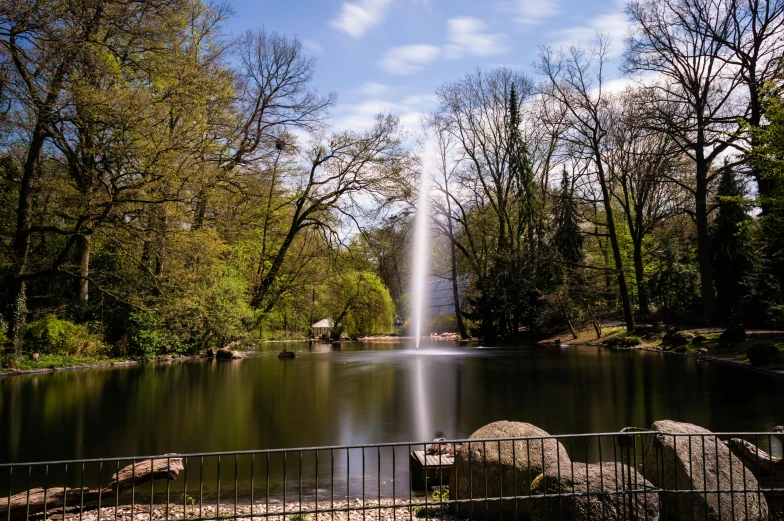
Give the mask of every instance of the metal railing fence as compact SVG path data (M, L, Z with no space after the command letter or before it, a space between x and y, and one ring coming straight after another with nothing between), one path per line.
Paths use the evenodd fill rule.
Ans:
M274 521L396 521L426 519L546 520L563 519L675 519L679 520L784 519L784 470L781 466L782 432L731 433L670 433L630 429L621 432L330 446L304 448L184 454L0 464L0 521L39 519L94 521L152 521L162 519L192 519L198 521L249 518Z

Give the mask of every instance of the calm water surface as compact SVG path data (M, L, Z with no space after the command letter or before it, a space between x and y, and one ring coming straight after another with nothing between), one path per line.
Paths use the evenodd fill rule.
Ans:
M697 363L689 358L645 352L616 351L592 347L556 347L524 346L509 348L426 346L418 351L403 343L360 343L339 345L290 344L300 355L294 360L277 360L282 344L268 344L265 351L239 361L192 361L0 378L0 463L54 459L372 443L431 439L438 430L448 437L463 438L489 422L504 419L530 422L554 434L616 431L627 426L647 427L658 418L686 421L714 430L767 430L784 422L784 384L782 380L738 367L716 363Z

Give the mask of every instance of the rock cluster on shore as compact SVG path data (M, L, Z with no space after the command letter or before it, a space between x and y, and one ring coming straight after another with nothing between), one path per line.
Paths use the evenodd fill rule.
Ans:
M633 460L637 468L606 457L603 463L573 462L560 442L532 424L501 421L483 427L469 437L478 441L464 443L456 453L450 484L450 500L475 500L472 510L482 518L495 521L510 517L538 521L575 520L656 520L665 518L675 520L705 519L724 521L768 518L768 506L754 471L735 454L742 450L755 454L756 447L738 442L733 450L706 429L690 424L666 420L655 422L650 430L659 433L645 436L643 461ZM513 438L526 438L504 441L483 441L489 438ZM458 503L463 510L469 508Z

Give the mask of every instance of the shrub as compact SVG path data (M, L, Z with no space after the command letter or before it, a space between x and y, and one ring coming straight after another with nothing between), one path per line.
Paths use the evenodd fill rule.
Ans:
M769 343L763 343L751 346L747 351L747 355L749 360L752 365L757 367L771 365L769 364L780 362L782 359L782 354L775 344Z
M433 490L431 497L433 501L438 502L444 502L449 500L449 486L445 486L438 489Z
M619 336L608 339L603 344L610 347L630 347L637 346L641 344L641 339L636 336Z
M174 340L166 327L164 319L157 313L153 311L132 312L129 316L129 329L127 353L129 357L139 360L150 360L159 354L164 353Z
M721 334L719 338L719 342L725 344L734 344L743 342L746 338L746 333L744 327L740 324L735 324L730 326Z
M694 344L700 344L706 341L707 337L703 335L699 334L693 338L691 342Z
M694 337L692 333L685 331L678 331L669 335L668 339L672 346L679 347L684 346L690 342Z
M0 351L0 368L5 369L18 369L20 365L20 358L13 352L6 352Z
M90 338L89 334L85 328L66 320L61 320L52 314L31 323L27 327L25 333L25 342L28 350L38 352L42 354L73 355L80 354Z
M0 314L0 345L4 345L5 343L9 341L9 340L6 335L8 328L8 324Z

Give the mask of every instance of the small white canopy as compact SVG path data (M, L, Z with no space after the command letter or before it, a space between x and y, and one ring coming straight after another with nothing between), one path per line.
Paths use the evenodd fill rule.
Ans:
M330 328L334 327L334 323L332 319L328 318L326 318L319 321L311 326L313 329L320 328Z

